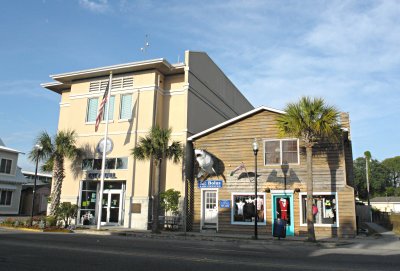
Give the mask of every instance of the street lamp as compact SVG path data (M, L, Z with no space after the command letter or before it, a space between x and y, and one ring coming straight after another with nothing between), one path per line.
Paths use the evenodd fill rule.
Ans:
M369 151L365 151L364 153L366 164L366 176L367 194L367 198L370 215L370 220L372 223L372 211L370 205L370 192L369 175L369 163L371 159L371 153Z
M255 138L253 143L252 144L255 160L255 211L254 230L254 239L258 239L257 224L258 217L257 210L257 162L258 144L257 139Z
M37 178L38 164L40 157L40 152L42 151L43 147L42 145L36 143L35 148L37 152L36 157L36 162L35 173L33 190L32 195L32 204L31 215L30 226L32 226L33 222L34 209L35 199L36 190Z

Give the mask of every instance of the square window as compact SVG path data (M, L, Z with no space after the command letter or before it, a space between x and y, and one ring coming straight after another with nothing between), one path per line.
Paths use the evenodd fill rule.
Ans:
M256 202L254 193L233 193L232 198L232 218L231 220L232 224L243 224L254 225L255 215L257 215L257 219L258 223L266 225L266 218L265 220L266 215L265 200L265 193L259 193L257 196L257 204Z
M283 140L269 140L265 141L264 148L264 157L265 165L271 165L292 164L299 164L299 160L298 139L285 139Z

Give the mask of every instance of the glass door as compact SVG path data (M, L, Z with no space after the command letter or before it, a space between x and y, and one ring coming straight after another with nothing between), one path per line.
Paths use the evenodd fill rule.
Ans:
M122 195L121 190L104 190L103 196L102 207L102 217L101 221L103 225L117 225L121 224L121 208L122 198L121 200Z
M285 194L272 194L272 213L273 211L272 217L273 219L272 224L273 226L276 219L281 219L286 221L286 235L289 236L294 236L294 225L293 202L293 194L289 194L283 193Z
M203 191L203 225L205 226L209 226L216 227L218 218L217 194L217 191L211 190L207 190Z

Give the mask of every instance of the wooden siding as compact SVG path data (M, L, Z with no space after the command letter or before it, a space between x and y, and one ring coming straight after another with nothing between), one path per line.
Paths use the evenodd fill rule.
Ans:
M285 178L280 165L274 166L264 166L263 140L274 139L279 139L276 121L278 113L267 111L263 111L222 128L195 140L193 144L194 149L204 149L216 158L214 166L218 168L219 176L213 176L209 179L223 179L223 187L218 190L218 199L230 200L233 192L254 192L254 182L249 182L248 177L238 178L243 171L230 176L231 172L243 162L248 172L254 172L254 156L251 144L256 137L259 141L259 152L257 157L258 177L258 192L263 192L267 190L293 190L297 188L302 192L306 191L306 177L307 171L305 150L300 140L300 159L299 164L290 165L287 173L285 186ZM349 236L354 235L355 231L354 193L352 188L346 185L346 161L344 157L344 147L342 143L334 144L324 143L315 147L313 151L313 168L314 192L338 192L340 215L340 229L325 227L316 227L316 235L331 235ZM255 226L243 225L231 225L231 209L219 209L218 228L219 232L247 232L251 234ZM197 186L194 182L193 231L200 231L201 207L201 190ZM258 226L260 234L271 234L272 208L270 193L266 193L266 213L267 225ZM307 227L300 227L299 193L293 193L295 235L299 235L305 232Z

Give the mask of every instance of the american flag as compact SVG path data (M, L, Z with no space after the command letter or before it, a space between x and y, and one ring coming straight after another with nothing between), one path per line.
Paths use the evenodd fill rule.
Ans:
M109 87L109 83L108 81L105 92L102 99L101 103L99 107L98 112L96 119L95 128L95 132L97 132L99 125L103 117L104 109L105 106L107 102L108 96Z
M247 173L247 171L243 162L229 174L231 175L229 176L233 176L237 171L242 170L244 169Z

